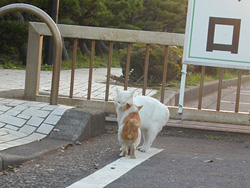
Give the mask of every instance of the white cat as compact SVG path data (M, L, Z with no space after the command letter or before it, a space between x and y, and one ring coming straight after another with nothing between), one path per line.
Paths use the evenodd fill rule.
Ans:
M121 125L123 121L123 113L124 115L123 108L124 104L128 103L129 104L134 104L137 106L143 106L143 107L139 112L140 117L141 121L141 129L144 141L142 145L139 149L142 152L146 152L151 146L154 140L157 135L162 129L166 124L169 119L169 111L167 107L163 104L157 100L151 97L143 96L139 96L133 97L135 90L133 91L122 91L117 88L117 95L115 99L116 110L117 114L118 125Z

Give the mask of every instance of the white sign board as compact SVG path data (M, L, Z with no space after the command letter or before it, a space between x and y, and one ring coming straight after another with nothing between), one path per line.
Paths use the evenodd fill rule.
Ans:
M189 0L189 3L187 19L183 61L184 64L190 64L208 66L229 68L244 69L250 70L250 0Z

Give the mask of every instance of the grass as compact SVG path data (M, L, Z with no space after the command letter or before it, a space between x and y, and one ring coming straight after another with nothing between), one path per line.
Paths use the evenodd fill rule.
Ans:
M10 60L8 60L4 63L0 64L0 69L9 69L24 70L26 69L24 65L22 65L22 62L15 60L16 61ZM77 56L76 65L76 69L85 68L89 68L90 61L90 57L86 55L79 53ZM108 54L104 54L103 56L95 56L94 61L94 68L103 68L107 67L109 56L108 58ZM112 60L112 67L120 67L120 57L118 49L113 51ZM61 70L67 70L71 69L72 65L72 61L62 61L61 68ZM53 70L53 66L45 64L41 66L41 70L44 71L51 71ZM16 59L16 57L13 57L13 59ZM71 54L68 55L72 56Z
M16 55L15 57L4 57L4 59L7 59L4 63L0 64L0 69L10 69L25 70L25 66L20 62L16 61L11 61L10 58L17 59ZM76 63L76 69L85 68L89 68L90 61L90 57L86 55L84 55L80 52L79 51L77 56ZM103 68L107 67L108 62L109 58L107 53L102 56L95 56L94 61L94 68ZM193 73L195 74L187 75L186 80L186 87L195 86L199 85L200 84L201 74L199 73ZM119 50L115 50L113 51L112 60L112 67L120 67L120 55ZM180 86L180 80L176 80L172 81L168 81L166 84L167 87L175 88L179 88ZM235 78L237 77L237 72L233 73L228 71L223 74L223 79L225 80ZM72 61L63 61L61 65L61 70L70 70L72 66ZM213 76L209 75L205 75L205 82L211 81L220 79L219 78L219 74L217 74ZM53 69L54 68L50 65L46 65L46 64L41 66L41 70L44 71L52 71ZM152 87L152 89L159 89L159 86L154 86L156 87ZM70 52L69 56L72 57L72 52ZM4 62L2 59L1 62Z
M212 140L222 140L222 138L218 136L205 136L207 139Z
M20 62L15 62L17 61L11 62L13 61L8 61L3 64L0 64L0 69L13 69L20 70L24 70L27 68Z

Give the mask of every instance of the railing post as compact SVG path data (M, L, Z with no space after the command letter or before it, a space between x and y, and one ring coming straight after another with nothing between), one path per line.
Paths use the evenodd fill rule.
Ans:
M148 44L147 43L146 48L145 60L144 71L144 77L143 86L142 95L146 95L147 81L148 74L149 60L149 55L150 45Z
M95 40L92 40L91 47L91 53L90 62L89 71L89 75L88 90L87 99L90 100L91 96L92 81L93 73L94 56L95 54Z
M43 37L36 33L34 29L30 24L29 26L28 45L27 55L26 68L25 88L24 93L24 98L27 100L35 100L39 92L40 75L41 63L42 49Z
M108 101L109 97L109 93L110 81L111 72L112 60L113 46L113 42L110 42L109 49L109 57L108 64L107 73L106 88L105 101Z
M74 39L73 56L72 61L71 76L70 89L70 93L69 97L72 98L73 98L74 85L75 71L76 60L77 52L77 47L78 39Z
M168 57L168 50L169 48L166 44L165 49L164 61L163 76L162 82L161 97L161 102L164 103L165 93L165 89L167 74Z
M124 90L127 90L128 86L129 72L130 64L130 60L131 54L130 56L131 52L131 43L128 43L127 50L127 57L126 66L125 77Z
M202 66L201 73L200 87L199 92L199 99L198 104L198 108L200 111L202 106L202 102L203 88L204 84L205 70L205 66Z
M222 89L223 75L224 69L222 68L220 68L220 73L219 80L218 89L217 104L216 111L220 111L221 103L221 95Z
M242 74L242 70L239 70L238 76L237 87L236 99L235 108L235 112L238 113L239 112L239 108L240 96L241 84Z

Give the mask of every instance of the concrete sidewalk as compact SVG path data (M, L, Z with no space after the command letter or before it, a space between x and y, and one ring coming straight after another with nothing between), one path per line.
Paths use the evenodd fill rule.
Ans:
M5 97L4 93L7 93L8 96L10 92L6 92L13 90L18 90L20 94L18 95L22 95L22 91L25 86L25 70L20 70L0 69L0 81L1 85L0 90L0 97ZM99 68L97 69L93 69L93 74L91 94L92 99L104 100L105 96L106 86L106 82L107 68ZM74 89L73 96L81 98L87 98L88 89L89 69L76 69L75 74ZM61 70L60 77L59 95L64 96L69 96L70 88L71 70ZM40 87L39 92L45 94L50 94L51 86L52 75L52 71L41 71L40 82ZM116 95L116 88L123 90L123 86L110 85L109 99L113 100ZM111 74L120 77L122 74L122 68L111 68ZM146 96L152 96L157 93L157 90L151 89L146 89ZM136 89L135 95L142 95L142 89ZM135 89L137 88L129 88L128 89Z
M0 98L0 144L0 151L10 148L30 143L45 138L54 128L54 127L60 119L66 110L72 108L72 107L61 105L56 106L54 105L50 105L46 103L34 102L21 100L9 99Z

